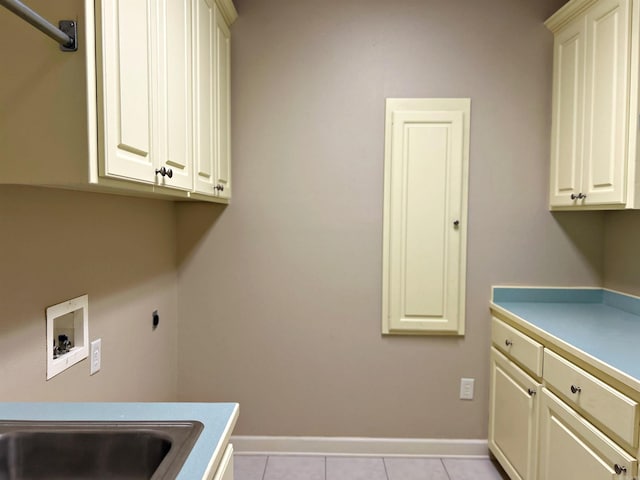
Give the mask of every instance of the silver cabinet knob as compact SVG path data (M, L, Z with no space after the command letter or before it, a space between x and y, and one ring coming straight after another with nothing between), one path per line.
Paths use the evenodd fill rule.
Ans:
M573 385L571 385L570 389L573 394L580 393L581 391L581 387Z
M159 169L156 169L155 172L156 175L160 174L163 177L167 176L170 178L172 178L173 174L173 172L171 168L168 169L163 166Z
M614 470L617 475L626 474L627 470L627 468L618 464L615 464L614 466Z

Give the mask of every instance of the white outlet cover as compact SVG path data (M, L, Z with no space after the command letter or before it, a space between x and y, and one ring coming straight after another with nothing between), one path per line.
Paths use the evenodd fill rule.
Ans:
M460 399L465 400L473 400L474 396L474 385L475 379L471 378L461 378L460 387Z
M101 339L97 339L92 341L90 345L90 375L93 375L98 372L101 368Z

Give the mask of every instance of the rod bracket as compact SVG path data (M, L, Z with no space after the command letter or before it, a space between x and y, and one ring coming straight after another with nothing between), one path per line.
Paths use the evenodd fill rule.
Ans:
M70 52L77 51L78 47L77 34L77 22L73 20L61 20L58 25L60 30L70 37L71 43L65 45L61 44L59 49L63 51Z

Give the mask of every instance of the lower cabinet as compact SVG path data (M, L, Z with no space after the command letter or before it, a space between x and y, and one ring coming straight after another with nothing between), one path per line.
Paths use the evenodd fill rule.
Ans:
M492 346L491 351L491 369L489 447L492 453L501 464L512 480L532 480L536 478L537 441L538 437L538 411L540 384Z
M218 467L215 471L212 471L205 475L205 480L233 480L234 476L233 461L233 444L228 444L225 450L222 458Z
M637 480L640 409L638 398L630 398L612 386L594 370L589 372L579 367L550 345L543 345L523 331L494 316L492 323L492 344L490 358L490 400L488 446L511 480L612 480L616 479Z
M547 389L543 387L541 398L541 413L539 455L539 478L546 480L564 480L568 479L599 480L618 478L634 479L637 472L637 461Z

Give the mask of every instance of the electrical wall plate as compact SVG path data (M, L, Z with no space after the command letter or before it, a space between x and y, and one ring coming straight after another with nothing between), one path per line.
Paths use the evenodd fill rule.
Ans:
M88 357L88 295L84 295L47 308L46 313L47 347L46 351L47 359L47 380L48 380L75 364ZM59 342L60 335L65 335L69 340L71 347L63 353L59 353L61 349Z

